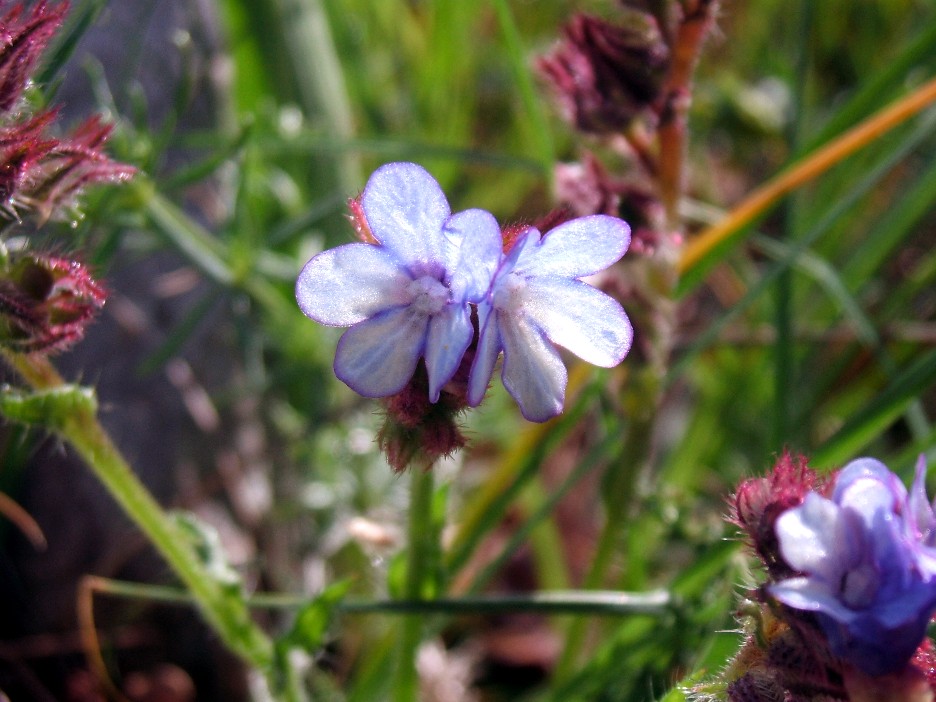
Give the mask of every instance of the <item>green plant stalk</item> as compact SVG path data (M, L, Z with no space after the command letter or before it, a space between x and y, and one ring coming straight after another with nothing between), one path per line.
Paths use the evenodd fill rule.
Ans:
M351 599L343 600L336 605L337 610L347 615L388 614L495 614L528 612L552 615L576 614L617 617L638 614L660 614L674 611L681 606L680 599L667 589L641 592L564 590L560 591L539 591L521 594L482 595L413 601L398 599L359 600ZM190 606L194 601L190 593L177 587L136 583L91 576L95 592L114 597L144 600L183 606ZM260 593L247 598L251 608L295 610L309 603L310 597L304 594Z
M266 634L253 622L243 601L230 596L201 563L186 537L176 526L133 472L98 421L94 411L86 406L76 406L71 412L63 416L53 429L72 445L115 500L146 536L188 589L205 619L229 648L251 665L268 676L272 671L273 646ZM46 357L3 351L6 359L35 390L50 390L65 384Z
M424 585L427 576L425 565L434 561L432 554L437 545L431 516L434 480L432 468L424 469L417 466L411 469L411 477L408 534L409 546L404 597L411 600L424 599ZM424 618L417 613L404 616L400 631L396 675L392 693L394 702L417 702L419 698L419 679L416 667L416 660L423 633Z
M792 394L790 389L795 387L794 369L793 318L793 300L794 288L793 269L782 272L775 283L774 316L776 335L773 351L773 358L775 366L772 430L769 448L773 451L780 451L787 442L797 440L791 433ZM808 42L813 24L814 4L809 0L800 0L796 12L797 20L794 35L796 43L794 73L795 77L793 102L795 112L787 130L787 141L791 152L797 152L801 139L799 133L805 117L805 103L808 72ZM787 242L793 239L798 225L797 216L797 192L789 195L782 204L780 237Z
M555 150L549 124L545 114L542 101L537 98L536 90L518 29L507 0L492 0L492 5L501 29L519 95L528 123L524 132L530 135L531 146L536 154L539 164L551 178L553 164L556 162Z

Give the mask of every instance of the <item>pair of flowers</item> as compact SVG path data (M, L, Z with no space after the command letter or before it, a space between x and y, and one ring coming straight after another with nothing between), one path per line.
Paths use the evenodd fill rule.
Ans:
M334 366L336 376L361 395L383 398L403 391L422 357L426 365L430 400L435 403L477 340L468 377L466 403L474 407L482 401L501 351L504 355L502 380L528 420L544 421L562 411L567 373L554 343L599 366L610 367L620 363L630 348L633 328L619 303L579 279L612 266L626 251L631 237L627 224L614 217L597 215L570 220L543 235L533 227L524 230L505 253L500 225L490 213L476 208L453 214L439 185L427 171L413 163L390 163L373 172L359 200L366 243L351 243L317 254L303 268L297 280L296 297L302 312L320 324L350 327L339 340ZM472 311L477 310L477 333L472 320Z
M926 498L925 481L926 466L922 455L917 465L915 479L909 494L899 478L877 460L866 458L855 460L840 471L827 497L813 490L805 494L801 504L781 513L774 526L781 556L795 573L768 586L769 594L791 608L814 612L833 653L869 675L893 673L902 669L923 641L928 623L936 610L936 511Z

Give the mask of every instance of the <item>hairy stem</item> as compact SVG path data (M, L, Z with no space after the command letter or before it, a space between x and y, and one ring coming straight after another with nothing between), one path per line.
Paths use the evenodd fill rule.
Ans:
M404 597L413 600L419 600L425 597L424 587L427 580L427 564L435 561L433 553L436 548L435 530L432 521L433 473L431 468L425 470L416 467L411 469L411 490L410 494L407 569ZM424 630L424 617L418 614L411 614L404 617L400 630L397 669L392 695L393 702L416 702L419 698L419 679L416 667L416 661Z

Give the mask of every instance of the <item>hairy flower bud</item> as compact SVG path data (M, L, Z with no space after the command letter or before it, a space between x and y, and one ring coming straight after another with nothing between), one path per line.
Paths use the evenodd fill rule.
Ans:
M783 512L801 504L807 493L817 486L818 476L808 467L805 457L792 455L785 451L768 476L743 481L730 500L731 512L728 518L745 532L753 549L764 562L771 577L785 577L793 572L782 558L774 526L777 519Z
M51 8L44 0L34 5L27 13L22 3L15 4L4 16L0 17L0 111L6 112L12 109L17 103L29 81L30 75L44 49L61 24L68 9L67 1Z
M466 441L458 425L458 415L467 408L464 392L468 370L473 353L469 353L450 384L454 383L461 392L448 392L448 387L441 392L438 402L429 402L428 377L424 363L420 362L406 387L401 391L385 400L386 414L384 424L378 433L377 443L392 468L399 473L411 466L429 468L439 459L451 455L465 445Z
M103 305L106 297L104 289L91 278L86 267L78 262L42 254L16 254L11 258L0 275L0 344L21 352L41 352L50 353L62 350L82 338L87 325Z
M19 107L20 99L41 54L60 25L68 8L67 1L52 7L43 0L27 12L20 3L0 17L0 213L17 220L21 209L33 210L41 224L71 206L81 190L90 184L128 180L136 169L113 161L103 151L103 147L113 128L96 117L89 118L69 136L58 138L48 133L58 111L49 110L33 115Z
M669 51L654 16L631 9L620 24L612 24L596 17L582 14L575 16L565 28L563 40L552 53L539 59L537 66L544 78L552 85L565 117L581 131L601 134L623 131L635 116L655 101L659 94L669 61Z
M137 172L133 167L111 160L102 149L113 129L113 125L103 123L99 116L93 116L80 125L71 135L58 141L25 172L21 191L13 195L14 202L26 205L37 213L40 222L47 220L62 210L71 206L84 188L93 184L122 182L130 179Z
M46 111L24 122L0 128L0 204L6 208L11 216L17 216L12 208L20 198L20 192L27 180L27 176L39 162L46 158L57 145L57 140L47 137L44 132L55 116L55 111Z
M756 669L748 672L728 685L726 690L728 702L784 702L784 691L781 685L765 670Z

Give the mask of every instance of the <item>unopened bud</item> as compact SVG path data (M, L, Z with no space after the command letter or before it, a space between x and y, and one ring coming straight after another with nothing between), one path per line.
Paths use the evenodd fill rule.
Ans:
M635 116L654 102L659 94L664 76L669 64L669 51L654 17L648 13L632 10L627 12L622 24L612 24L596 17L582 14L576 15L566 27L564 39L552 53L539 59L537 65L544 78L551 84L566 118L579 129L586 132L603 134L624 131Z
M0 344L21 352L42 352L49 353L62 350L82 338L87 325L103 305L106 297L104 289L91 278L86 267L76 261L39 254L19 254L12 257L0 275Z

